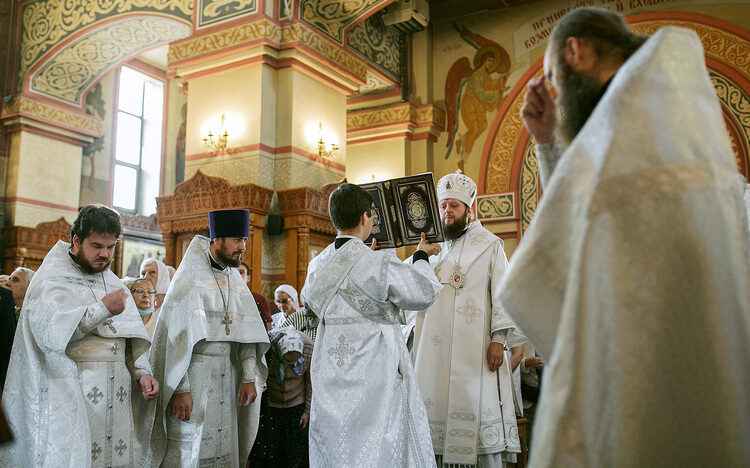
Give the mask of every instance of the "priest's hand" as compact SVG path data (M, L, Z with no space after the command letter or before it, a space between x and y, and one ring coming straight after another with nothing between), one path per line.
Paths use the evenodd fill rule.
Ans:
M248 383L243 383L240 389L239 402L239 406L248 406L256 400L257 394L254 382L250 382Z
M528 84L528 88L524 100L524 104L521 110L521 117L526 128L531 135L538 144L553 144L555 139L554 133L557 123L557 112L555 103L546 85L546 78L544 76L531 80Z
M150 375L143 375L138 381L138 387L141 392L144 399L149 400L155 399L158 394L159 390L159 385L156 379L155 379Z
M300 427L303 429L307 428L309 421L310 414L308 412L304 412L301 417L300 420Z
M107 294L101 298L102 301L105 306L113 316L119 315L124 310L127 303L127 299L128 293L123 289L117 289L117 290Z
M437 255L441 252L441 247L439 243L431 242L427 242L424 231L421 234L421 240L416 249L423 251L429 255Z
M500 343L491 342L487 350L487 359L488 367L489 371L494 372L503 364L503 357L504 345Z
M172 404L173 414L179 419L186 421L190 420L190 415L192 411L193 401L190 392L186 392L182 393L174 394Z

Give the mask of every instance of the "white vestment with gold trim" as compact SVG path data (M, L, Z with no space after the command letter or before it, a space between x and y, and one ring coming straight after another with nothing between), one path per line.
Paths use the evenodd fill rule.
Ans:
M444 465L476 465L479 455L521 452L514 409L512 379L509 367L509 354L506 350L503 365L495 372L489 372L486 353L494 331L503 337L508 348L521 344L526 340L515 332L515 326L497 302L498 286L508 264L501 240L475 221L456 242L445 242L439 255L430 259L444 288L432 306L417 314L415 331L414 354L417 379L427 410L435 455L441 457Z

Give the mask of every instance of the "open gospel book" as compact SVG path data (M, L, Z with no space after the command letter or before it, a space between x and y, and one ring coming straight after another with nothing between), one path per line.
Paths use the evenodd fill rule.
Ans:
M425 173L417 175L359 185L371 195L373 201L372 214L374 223L372 233L365 243L369 245L374 237L377 241L377 248L391 248L409 245L417 245L421 239L421 232L425 233L427 240L434 242L444 241L443 232L440 218L434 182L432 173Z

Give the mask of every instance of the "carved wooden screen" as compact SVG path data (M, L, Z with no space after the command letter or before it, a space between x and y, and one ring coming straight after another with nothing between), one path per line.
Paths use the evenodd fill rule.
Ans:
M5 265L5 271L8 275L17 267L21 266L37 270L49 250L60 240L70 243L70 231L72 226L62 217L55 221L40 223L34 228L22 226L16 226L4 229Z
M308 187L303 187L277 191L281 212L284 217L284 227L287 232L286 245L286 260L285 281L300 291L304 283L307 273L307 268L313 254L316 254L335 239L336 232L330 220L328 209L328 200L331 192L343 182L338 182L319 189Z
M189 241L197 234L209 236L208 212L217 209L249 209L250 215L249 238L243 260L250 267L251 289L260 291L262 252L262 230L265 224L265 217L269 209L273 191L253 184L230 185L225 178L208 176L199 169L192 178L176 186L173 195L157 197L157 219L161 228L163 241L166 248L166 263L178 267Z

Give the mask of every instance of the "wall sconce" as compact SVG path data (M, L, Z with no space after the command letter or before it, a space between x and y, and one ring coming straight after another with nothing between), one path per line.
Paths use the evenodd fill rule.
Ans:
M326 144L323 138L323 126L321 121L319 124L319 139L317 143L319 156L329 158L334 158L336 155L339 148L336 144L332 143L329 145L330 149L326 151Z
M223 113L221 116L221 126L217 131L217 135L213 134L212 130L209 130L209 133L203 137L204 144L216 151L224 150L227 146L228 140L228 133L225 127L225 116Z

